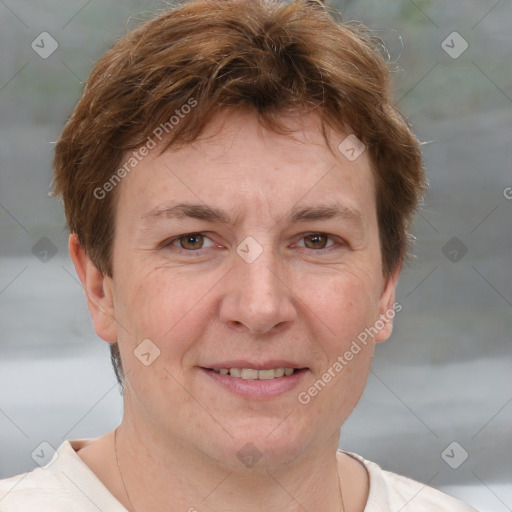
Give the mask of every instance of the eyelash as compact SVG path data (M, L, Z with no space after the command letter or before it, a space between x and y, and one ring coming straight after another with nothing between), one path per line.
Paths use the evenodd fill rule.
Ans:
M173 246L186 253L198 253L205 249L212 248L210 247L204 247L195 250L191 249L186 249L177 245L173 245L177 242L189 236L198 235L202 236L206 239L215 244L205 233L201 232L189 232L191 233L186 233L165 241L162 245L163 249L172 246ZM333 243L322 248L318 249L314 249L303 246L302 247L310 250L316 252L325 251L332 248L336 245L341 246L346 245L344 241L338 238L323 232L307 232L309 233L302 234L300 240L304 240L307 236L318 235L324 236L328 238L327 245L330 239ZM338 242L335 242L337 238Z

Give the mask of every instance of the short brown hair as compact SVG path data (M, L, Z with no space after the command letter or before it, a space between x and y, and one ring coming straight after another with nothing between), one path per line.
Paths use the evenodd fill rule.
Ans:
M98 199L98 190L113 178L127 152L140 147L162 125L168 126L166 141L168 145L195 141L216 114L227 108L252 109L262 125L279 133L287 133L281 115L288 110L313 110L319 113L323 123L343 133L349 128L366 146L375 175L377 208L383 275L388 276L401 265L407 252L408 230L413 214L424 191L425 182L419 144L408 123L391 102L388 68L373 37L362 25L346 24L320 3L301 0L290 2L275 0L196 0L164 12L121 38L96 64L87 82L82 96L56 145L54 192L63 196L67 224L99 270L110 277L113 272L111 257L114 231L115 190ZM194 110L171 126L168 120L193 98ZM112 358L118 380L122 385L122 370L117 344L111 344Z

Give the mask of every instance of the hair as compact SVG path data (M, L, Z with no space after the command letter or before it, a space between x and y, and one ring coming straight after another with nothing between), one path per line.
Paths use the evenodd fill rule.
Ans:
M325 126L346 134L348 127L366 147L372 166L376 187L376 200L383 275L388 277L401 266L407 254L410 223L426 186L419 143L406 120L392 103L387 62L381 57L379 40L360 24L342 22L338 15L318 2L303 0L288 2L277 0L199 0L186 3L165 11L124 36L97 62L90 75L81 97L56 144L54 163L54 194L62 196L68 226L97 268L105 275L113 276L112 256L116 184L130 169L119 167L128 152L140 147L165 126L165 146L191 143L198 138L211 120L224 109L252 110L261 125L278 133L287 133L283 114L292 111L316 111ZM117 342L111 345L111 358L118 381L123 387L123 372ZM193 111L186 115L184 105L194 105ZM178 114L179 122L170 122Z

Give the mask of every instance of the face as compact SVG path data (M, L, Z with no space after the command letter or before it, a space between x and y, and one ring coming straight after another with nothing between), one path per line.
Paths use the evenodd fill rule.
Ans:
M194 143L183 148L150 152L119 185L115 215L116 231L113 254L113 278L109 283L114 321L98 333L107 340L118 339L126 376L125 414L141 428L170 442L229 464L239 463L235 455L247 443L252 443L267 462L292 460L337 439L340 427L355 406L365 386L375 342L387 338L390 324L355 350L353 341L393 306L395 279L383 279L379 244L374 181L366 152L352 162L336 150L347 134L327 132L335 151L331 152L322 135L320 121L314 114L287 119L294 130L293 138L264 130L250 113L225 113ZM293 375L282 375L282 368L293 368Z

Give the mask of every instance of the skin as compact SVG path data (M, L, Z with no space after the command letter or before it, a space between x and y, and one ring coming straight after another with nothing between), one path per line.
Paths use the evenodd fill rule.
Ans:
M335 149L348 134L327 131L333 152L322 137L319 117L314 113L287 116L288 125L294 129L293 137L275 134L261 127L252 113L228 110L215 119L198 141L180 149L154 150L117 186L112 278L101 275L74 237L70 236L70 253L87 295L89 309L97 335L108 342L118 341L125 371L124 416L118 431L118 454L131 501L137 511L163 510L172 502L174 510L239 510L250 512L264 509L290 511L308 510L341 511L338 472L346 511L363 511L368 493L368 478L362 464L337 450L341 427L357 403L365 387L375 343L386 340L392 330L392 320L305 406L298 401L298 393L307 390L350 346L355 337L393 307L398 271L388 278L383 277L378 232L374 179L366 151L352 163ZM289 359L308 369L298 387L270 399L245 398L228 391L211 380L199 367L232 359L261 360ZM120 502L130 508L116 464L111 432L77 452ZM206 204L229 212L234 223L188 218L177 219L147 214L179 202ZM293 208L339 203L355 215L290 223L288 217ZM160 356L149 366L142 365L132 351L148 337L160 349ZM247 264L236 252L237 245L251 235L263 249L256 261ZM236 454L249 441L263 456L253 468L244 467ZM188 245L181 234L202 233L207 237ZM307 234L326 234L331 238L308 238Z

